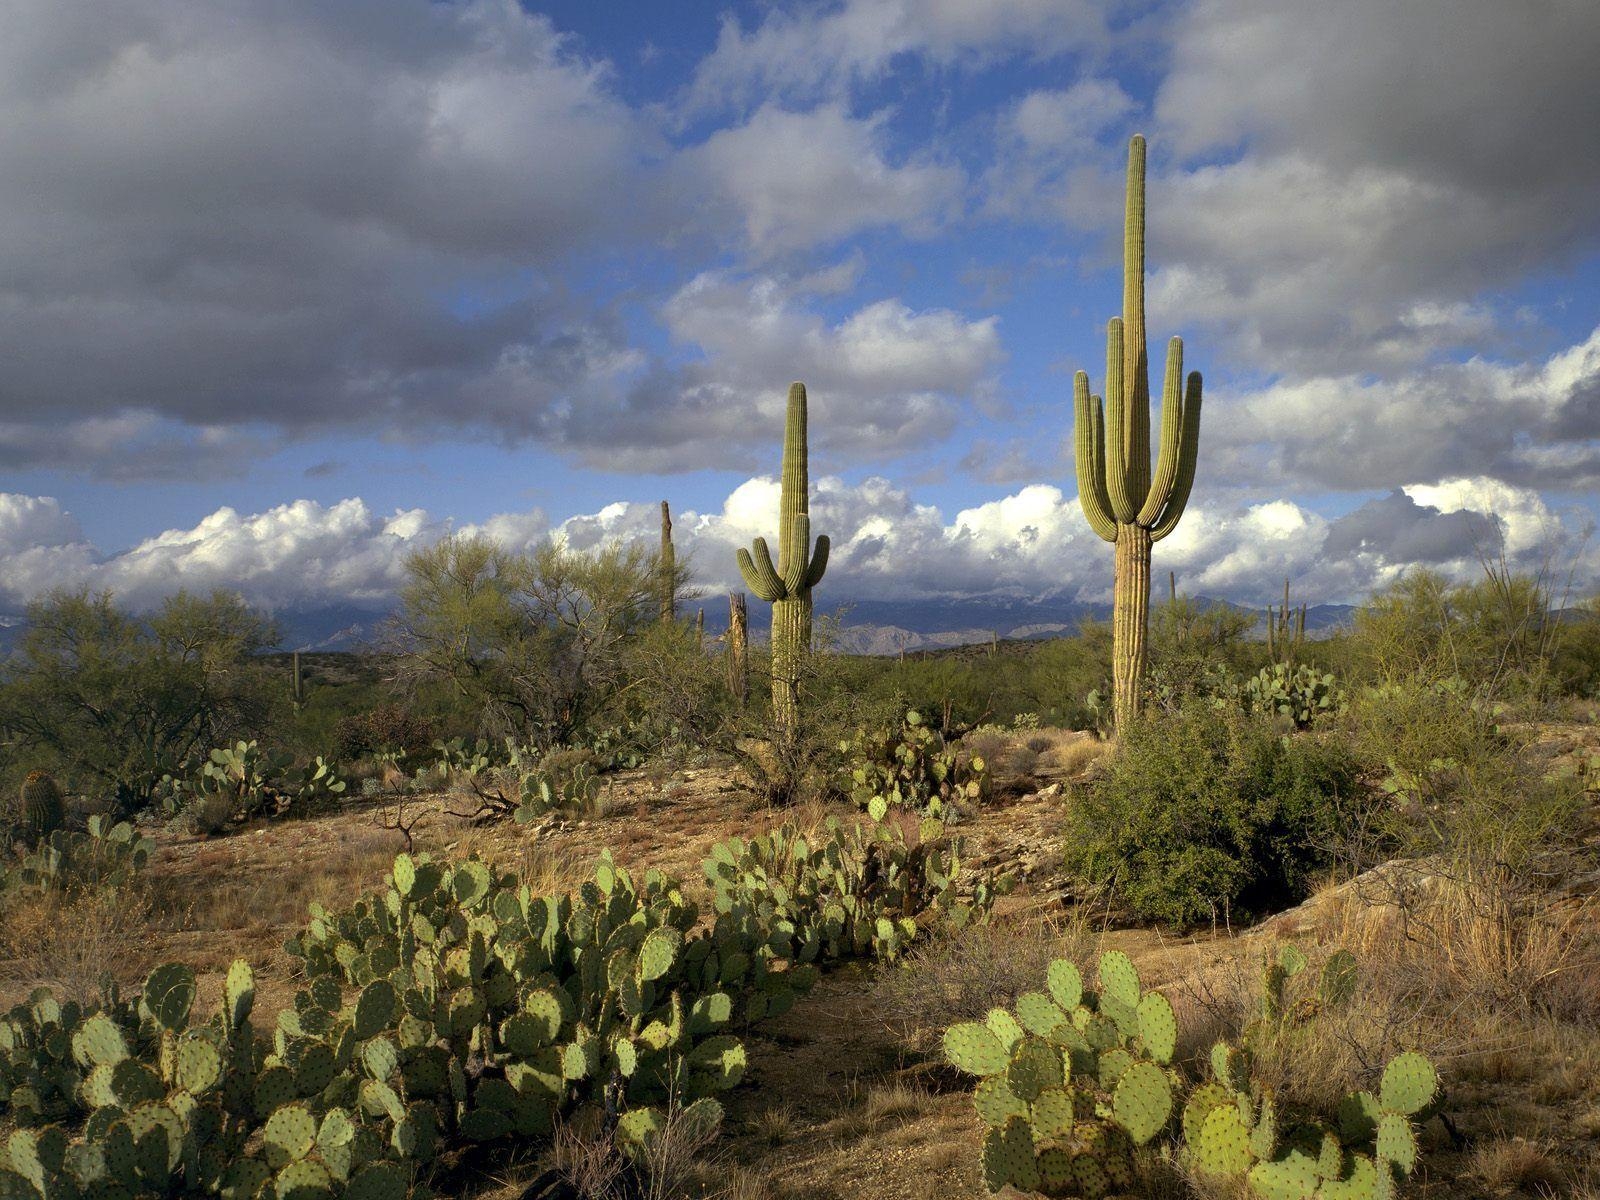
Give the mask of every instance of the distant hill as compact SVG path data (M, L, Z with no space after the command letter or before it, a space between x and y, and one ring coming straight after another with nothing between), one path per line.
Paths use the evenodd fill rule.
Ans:
M1111 605L1058 599L976 598L905 600L842 600L819 595L819 615L842 614L839 648L850 653L876 655L986 643L996 636L1003 640L1038 640L1074 635L1083 619L1110 619ZM281 634L279 650L348 651L365 649L379 641L389 610L357 605L328 605L273 613ZM1348 605L1319 605L1307 611L1307 630L1314 636L1326 636L1349 625L1355 608ZM719 594L684 602L681 612L689 620L703 607L708 636L720 636L727 626L727 598ZM25 627L21 616L0 614L0 653L9 652ZM769 607L752 599L749 608L752 632L763 637L769 622ZM1256 610L1260 615L1256 636L1265 637L1265 610Z

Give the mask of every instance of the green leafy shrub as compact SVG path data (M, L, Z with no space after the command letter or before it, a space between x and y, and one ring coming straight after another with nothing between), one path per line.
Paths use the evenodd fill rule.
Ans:
M1281 737L1270 720L1192 700L1173 714L1148 714L1128 729L1104 779L1073 791L1067 840L1069 868L1108 888L1141 918L1186 925L1271 911L1303 896L1313 872L1330 861L1330 853L1352 812L1366 803L1356 762L1336 743L1309 736Z
M1447 854L1460 866L1478 864L1521 873L1554 846L1569 841L1584 813L1583 780L1554 777L1521 735L1502 724L1502 707L1458 677L1435 679L1415 677L1367 689L1351 705L1350 720L1358 753L1378 777L1387 800L1377 831L1388 841L1413 854Z
M1273 1095L1251 1078L1249 1051L1219 1041L1209 1054L1210 1079L1191 1086L1173 1066L1178 1026L1172 1005L1160 992L1144 990L1134 965L1121 950L1100 956L1093 990L1071 960L1055 959L1047 970L1044 990L1024 993L1011 1009L994 1008L984 1020L953 1024L944 1034L944 1054L957 1069L979 1078L973 1102L986 1127L981 1168L990 1191L1011 1187L1048 1196L1098 1196L1135 1191L1141 1171L1135 1148L1166 1143L1171 1157L1214 1188L1242 1189L1263 1200L1376 1200L1394 1195L1396 1183L1414 1170L1418 1155L1417 1128L1438 1102L1438 1080L1431 1062L1413 1051L1399 1055L1384 1070L1379 1090L1346 1096L1333 1123L1279 1117Z

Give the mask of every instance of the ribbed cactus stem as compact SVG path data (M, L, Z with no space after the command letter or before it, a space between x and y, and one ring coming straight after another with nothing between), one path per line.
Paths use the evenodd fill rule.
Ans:
M729 689L736 703L742 708L746 700L748 687L748 623L746 599L744 593L731 593L729 597L730 616L727 643L727 662Z
M803 383L796 382L789 388L781 475L779 557L774 566L765 538L756 538L750 551L739 549L737 557L742 576L754 594L773 605L772 634L772 706L775 725L783 737L794 737L799 725L799 684L805 656L810 652L812 635L812 588L823 578L830 544L824 535L812 542L808 509L807 393Z
M304 702L304 695L303 678L301 666L300 652L297 650L292 652L291 673L291 699L294 710L298 713Z
M1129 150L1125 218L1123 314L1108 321L1105 401L1091 394L1087 374L1078 372L1073 383L1076 461L1080 505L1093 532L1116 545L1113 603L1113 650L1114 716L1119 727L1138 713L1147 649L1151 546L1174 529L1187 503L1197 459L1202 383L1197 371L1184 380L1182 339L1172 337L1167 350L1158 454L1152 474L1150 437L1149 380L1144 309L1145 211L1145 140L1135 135ZM1169 582L1175 599L1175 578Z
M661 516L659 563L661 597L660 602L660 618L664 623L676 620L676 558L672 535L672 524L668 500L661 500L660 504Z

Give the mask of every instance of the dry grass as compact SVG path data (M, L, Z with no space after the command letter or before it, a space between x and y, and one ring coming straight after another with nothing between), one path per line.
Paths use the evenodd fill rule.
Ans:
M127 985L138 981L149 967L146 923L152 910L148 896L137 887L63 894L56 891L18 897L6 906L0 924L0 975L24 994L40 986L50 986L65 996L85 1004L99 997L106 979Z
M154 903L153 924L157 930L193 932L197 931L274 932L303 922L311 903L340 909L361 893L378 886L401 846L397 835L371 826L334 826L320 821L329 834L316 840L315 856L276 849L271 854L260 851L247 834L201 844L179 869L154 872L149 879Z
M915 944L901 964L881 970L874 984L874 1007L902 1041L919 1052L933 1049L946 1026L957 1021L981 1019L992 1007L1011 1005L1019 994L1042 988L1050 960L1062 956L1085 962L1094 942L1083 926L1051 927L1030 930L1007 924L987 924L954 931Z
M749 1123L752 1134L758 1139L772 1146L779 1146L789 1141L795 1134L798 1127L798 1118L793 1105L780 1103L759 1111Z
M1552 1157L1552 1144L1545 1140L1502 1136L1479 1144L1470 1155L1470 1172L1487 1187L1497 1192L1523 1193L1542 1196L1561 1195L1568 1184L1566 1173Z

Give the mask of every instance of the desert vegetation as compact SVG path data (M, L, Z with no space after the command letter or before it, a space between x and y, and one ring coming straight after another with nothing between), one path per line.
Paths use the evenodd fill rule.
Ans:
M1076 382L1080 497L1092 528L1116 544L1116 616L1071 636L877 660L833 652L831 616L815 612L829 541L810 532L806 389L789 389L777 561L763 539L737 557L749 590L773 609L768 643L749 638L741 595L723 640L688 616L695 566L675 552L666 502L658 548L622 542L585 554L555 541L521 554L485 537L447 537L411 556L398 610L381 641L362 654L278 654L271 622L232 595L176 596L153 614L129 611L113 595L57 591L34 602L20 647L0 668L0 782L8 796L0 886L0 1200L492 1196L575 1200L1022 1195L1305 1198L1585 1196L1600 1188L1600 622L1551 583L1487 555L1481 579L1410 573L1368 599L1348 629L1314 639L1290 599L1261 615L1195 601L1170 580L1166 602L1150 606L1151 547L1181 518L1198 458L1200 384L1172 344L1153 476L1143 322L1143 141L1129 156L1126 312L1111 324L1105 405Z

